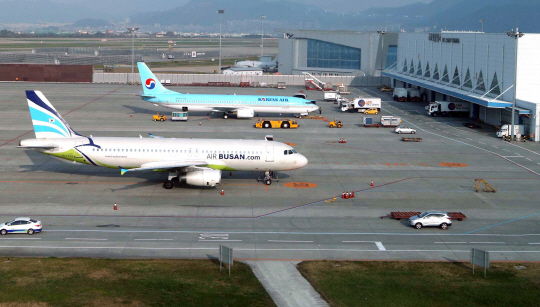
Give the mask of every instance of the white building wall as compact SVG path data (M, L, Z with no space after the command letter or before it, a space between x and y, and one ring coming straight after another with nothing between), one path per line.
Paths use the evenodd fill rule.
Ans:
M283 74L292 74L293 60L294 60L293 55L293 46L294 40L289 40L285 39L279 42L278 49L278 70Z
M516 105L526 108L532 111L532 115L530 115L530 129L529 133L534 134L537 141L540 141L540 95L538 94L540 87L540 78L539 74L540 70L540 56L537 51L540 50L540 34L530 34L526 33L523 37L519 39L518 46L518 55L517 92L517 98Z

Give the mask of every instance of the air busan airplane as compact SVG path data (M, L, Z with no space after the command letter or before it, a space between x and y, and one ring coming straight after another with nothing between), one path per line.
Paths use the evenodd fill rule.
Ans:
M223 112L224 118L228 118L228 114L234 114L239 118L252 118L258 113L294 114L301 116L319 110L314 101L304 99L295 97L279 96L235 95L197 94L183 94L166 89L162 85L146 65L145 63L137 62L143 88L143 92L140 92L142 99L157 105L163 106L174 109L179 109L186 111Z
M255 171L264 172L264 183L270 186L275 171L282 171L298 169L306 165L308 161L304 156L298 153L290 146L279 142L259 140L201 139L107 137L90 137L81 135L75 132L40 91L26 91L27 99L36 138L23 140L17 148L32 149L42 153L63 159L95 166L118 168L121 173L149 170L156 171L169 172L168 178L163 187L170 190L176 181L181 181L194 186L215 186L221 183L221 171Z

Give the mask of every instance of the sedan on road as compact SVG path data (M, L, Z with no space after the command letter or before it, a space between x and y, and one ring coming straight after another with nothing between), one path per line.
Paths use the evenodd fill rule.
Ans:
M5 235L9 233L26 233L30 235L41 232L42 228L42 222L37 220L26 217L19 217L11 221L0 224L0 235Z
M394 129L394 130L396 133L403 134L401 133L415 134L416 132L416 130L412 128L399 126Z

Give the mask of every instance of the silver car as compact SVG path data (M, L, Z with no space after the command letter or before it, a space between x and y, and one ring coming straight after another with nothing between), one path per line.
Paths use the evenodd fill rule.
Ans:
M400 134L404 133L411 134L415 134L416 132L416 130L412 128L400 126L399 126L394 129L395 132Z
M452 225L451 217L446 212L438 211L426 211L426 212L410 217L408 220L409 225L415 227L416 229L420 229L423 227L431 226L432 227L439 227L444 230L448 229L448 227Z

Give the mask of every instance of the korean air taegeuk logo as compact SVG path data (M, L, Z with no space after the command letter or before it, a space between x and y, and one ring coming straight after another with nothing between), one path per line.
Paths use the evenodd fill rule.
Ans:
M146 88L150 90L154 89L156 85L156 81L154 79L150 78L146 80L145 83Z

